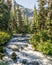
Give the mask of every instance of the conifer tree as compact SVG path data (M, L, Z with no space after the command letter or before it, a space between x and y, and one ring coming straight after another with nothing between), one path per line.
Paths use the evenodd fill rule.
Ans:
M40 30L45 28L45 22L46 18L45 13L45 7L44 7L46 3L46 0L38 0L39 4L39 7L38 16L39 28Z
M17 7L17 20L18 28L19 32L22 32L23 24L22 16L21 11L20 7L19 9L19 4Z
M38 30L36 29L37 25L37 13L36 6L34 6L34 11L33 15L32 26L31 24L32 28L32 33L33 33Z
M7 30L8 26L8 24L10 16L10 10L9 7L8 9L9 5L5 5L8 3L4 4L4 1L2 0L0 2L0 15L1 13L0 18L0 30Z
M46 25L47 24L48 33L51 35L52 35L52 0L48 0L48 10L47 21Z

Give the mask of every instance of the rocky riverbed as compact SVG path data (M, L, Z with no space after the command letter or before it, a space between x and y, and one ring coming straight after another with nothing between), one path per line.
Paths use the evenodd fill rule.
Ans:
M4 47L5 52L5 56L3 58L3 62L8 62L9 65L52 65L52 57L43 55L42 53L38 52L33 50L32 46L29 44L28 39L29 41L29 36L16 36L18 37L14 37L8 42L6 47Z

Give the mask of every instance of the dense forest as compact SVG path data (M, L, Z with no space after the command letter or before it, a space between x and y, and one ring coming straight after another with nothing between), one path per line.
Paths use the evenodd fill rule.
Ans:
M17 33L21 34L25 34L23 35L27 34L31 34L31 36L29 42L31 45L32 43L32 48L33 46L34 50L42 52L44 54L52 55L52 0L37 0L38 4L38 11L35 4L35 7L34 5L33 16L31 23L29 20L29 18L27 14L26 16L24 11L21 11L20 7L15 5L15 3L12 7L12 0L6 0L6 3L5 0L0 0L0 57L4 51L3 48L3 47L9 40L13 34L19 34ZM15 2L15 0L14 0L14 4ZM29 21L30 23L29 25Z

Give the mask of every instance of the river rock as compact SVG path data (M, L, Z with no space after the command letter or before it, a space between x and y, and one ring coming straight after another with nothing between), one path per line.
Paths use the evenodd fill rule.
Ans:
M11 58L14 60L16 60L17 56L15 52L14 51L11 55Z
M39 65L38 61L30 61L32 62L29 62L25 65Z
M12 59L7 56L4 56L2 60L6 62L7 61L12 61Z
M23 48L25 47L21 47L21 50L25 49Z
M19 53L19 48L15 45L8 45L8 48L13 49L11 50L18 51Z
M22 61L23 64L26 64L27 62L26 58L25 60L24 58Z
M13 50L6 47L5 50L8 56L10 56L14 51Z

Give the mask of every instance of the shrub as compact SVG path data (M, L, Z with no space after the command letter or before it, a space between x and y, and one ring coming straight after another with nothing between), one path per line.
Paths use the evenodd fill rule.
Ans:
M42 52L43 54L52 55L52 44L51 43L47 41L48 42L43 42L37 45L37 50Z
M1 32L0 30L0 45L2 45L9 41L10 37L10 34L9 34L5 32Z
M37 49L36 48L37 46L40 42L40 36L36 34L36 36L34 33L30 39L30 44L32 44L35 49L36 51Z
M46 32L42 30L40 33L40 34L42 41L46 41L49 40L49 36L48 36L47 32Z
M4 44L8 42L10 38L10 34L6 32L1 32L0 30L0 52L3 53L3 48Z
M33 34L30 39L30 44L32 44L34 49L39 51L45 54L52 55L52 37L51 37L44 31L42 31L37 34Z

